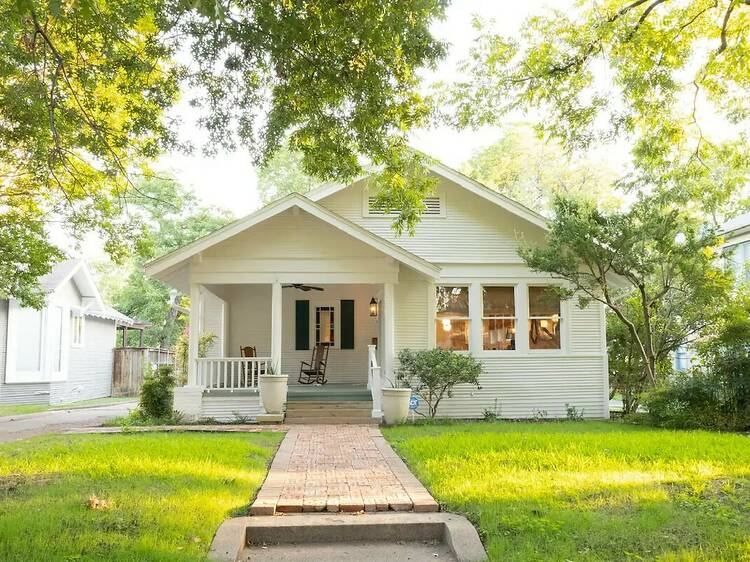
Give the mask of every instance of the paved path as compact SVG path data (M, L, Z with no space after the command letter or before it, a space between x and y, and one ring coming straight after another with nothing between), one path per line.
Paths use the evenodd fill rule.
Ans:
M438 505L429 493L413 475L385 440L378 428L361 425L292 425L287 433L273 461L268 475L251 508L251 515L272 515L276 512L305 512L414 511L425 512L438 511Z
M58 410L27 414L0 417L0 442L12 441L49 433L57 433L71 428L92 427L101 425L105 421L115 417L127 415L129 411L137 406L137 402L133 401L97 407L65 410Z

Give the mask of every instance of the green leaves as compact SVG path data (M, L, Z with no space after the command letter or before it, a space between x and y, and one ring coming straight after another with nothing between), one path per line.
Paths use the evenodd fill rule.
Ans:
M538 116L538 125L545 135L558 139L567 150L578 150L613 142L632 142L633 171L627 182L632 188L674 191L684 200L703 198L707 213L720 213L742 202L742 191L750 177L747 139L750 91L750 47L744 30L750 21L750 6L734 0L692 0L688 2L611 0L601 3L582 3L568 12L554 11L527 19L520 32L520 39L502 37L483 26L465 68L470 78L454 85L447 94L455 121L460 127L500 123L511 111L529 111ZM715 126L722 119L736 127Z

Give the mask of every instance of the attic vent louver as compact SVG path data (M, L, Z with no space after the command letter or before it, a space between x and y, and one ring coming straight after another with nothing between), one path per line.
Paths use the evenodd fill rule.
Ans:
M443 216L443 208L442 199L438 196L428 196L423 199L425 207L423 215L426 216ZM376 197L368 197L368 207L367 211L370 216L394 216L398 215L398 211L385 212L376 206Z

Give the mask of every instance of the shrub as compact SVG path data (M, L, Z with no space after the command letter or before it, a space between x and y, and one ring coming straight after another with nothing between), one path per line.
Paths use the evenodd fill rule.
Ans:
M685 375L673 379L662 387L650 393L646 399L649 419L652 423L663 427L693 429L710 429L744 431L750 430L750 354L746 346L736 345L712 350L704 356L704 364Z
M139 408L142 416L153 419L159 419L171 417L173 413L173 406L174 394L173 389L176 383L173 373L173 367L170 365L160 365L155 373L150 373L145 376L141 391Z
M472 384L479 388L478 379L483 370L482 364L470 355L460 354L444 349L436 349L421 351L414 351L406 349L399 352L398 358L400 366L397 373L398 380L408 386L427 403L429 417L434 418L440 403L444 397L451 397L454 386L458 384Z

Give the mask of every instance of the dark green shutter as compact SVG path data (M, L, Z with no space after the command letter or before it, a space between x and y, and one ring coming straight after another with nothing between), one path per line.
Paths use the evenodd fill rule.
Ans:
M341 300L341 349L354 349L354 300Z
M309 300L295 300L295 350L309 350L309 335L310 331L309 324Z

